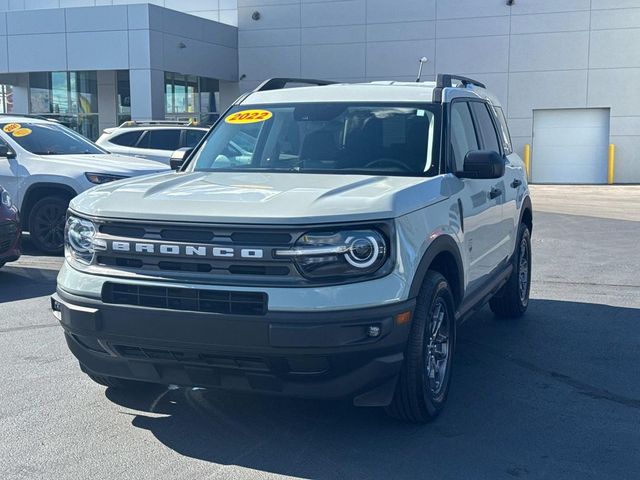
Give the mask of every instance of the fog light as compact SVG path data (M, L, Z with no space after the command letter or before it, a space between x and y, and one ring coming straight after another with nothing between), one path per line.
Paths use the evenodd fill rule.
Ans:
M368 327L367 332L368 337L370 337L374 338L379 336L381 332L381 328L380 327L375 325L372 325Z

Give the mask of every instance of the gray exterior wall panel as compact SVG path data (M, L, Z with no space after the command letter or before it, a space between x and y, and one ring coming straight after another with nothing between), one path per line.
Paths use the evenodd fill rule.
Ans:
M418 57L427 56L430 61L423 70L423 79L433 79L435 72L459 73L484 81L500 99L508 116L515 149L520 154L524 145L532 142L533 110L600 107L611 108L611 141L620 143L617 156L616 182L640 182L640 145L640 91L633 86L640 84L640 0L517 0L511 8L502 0L324 0L239 0L240 44L240 73L248 76L241 83L241 91L251 88L265 77L291 75L299 72L330 79L412 81L417 73ZM272 37L248 34L271 25L279 26ZM258 22L250 18L255 10L265 15ZM364 73L361 59L362 45L364 49ZM287 12L278 19L279 11Z

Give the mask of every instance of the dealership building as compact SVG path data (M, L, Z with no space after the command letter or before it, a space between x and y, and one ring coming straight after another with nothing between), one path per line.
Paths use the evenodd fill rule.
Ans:
M354 82L381 80L415 81L419 57L428 57L422 80L432 80L436 72L461 74L482 81L499 97L507 114L514 144L518 153L531 144L531 177L537 183L606 183L609 145L615 144L615 183L640 183L640 43L640 0L157 0L143 3L133 0L0 0L0 108L6 112L29 113L59 118L89 137L96 138L103 129L129 120L213 118L238 96L268 77L302 77Z

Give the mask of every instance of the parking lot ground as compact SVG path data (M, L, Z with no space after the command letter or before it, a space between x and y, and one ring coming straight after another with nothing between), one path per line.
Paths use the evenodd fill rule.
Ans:
M90 478L146 479L269 478L295 477L321 479L347 478L476 479L608 479L637 478L640 471L640 269L640 222L621 218L620 212L639 208L640 188L627 186L616 214L600 201L584 215L567 214L567 194L579 206L578 189L566 189L562 196L534 186L535 224L533 234L534 276L530 308L522 320L498 322L486 307L460 328L452 388L445 413L431 425L419 426L395 422L375 409L357 409L343 403L247 396L210 390L157 388L129 396L93 384L83 375L63 342L62 332L49 311L48 295L53 291L61 258L36 257L31 250L18 262L0 271L0 479L67 479Z

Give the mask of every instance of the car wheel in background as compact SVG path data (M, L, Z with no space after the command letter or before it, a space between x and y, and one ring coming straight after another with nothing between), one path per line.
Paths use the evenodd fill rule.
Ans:
M531 279L531 250L530 233L528 228L525 224L521 224L519 230L518 241L513 260L513 270L507 282L496 295L490 301L490 307L494 314L501 318L516 318L522 316L528 308Z
M64 231L67 207L68 208L69 200L60 196L47 196L36 202L32 208L29 215L28 223L31 240L37 249L48 254L59 254L63 252L64 246Z

